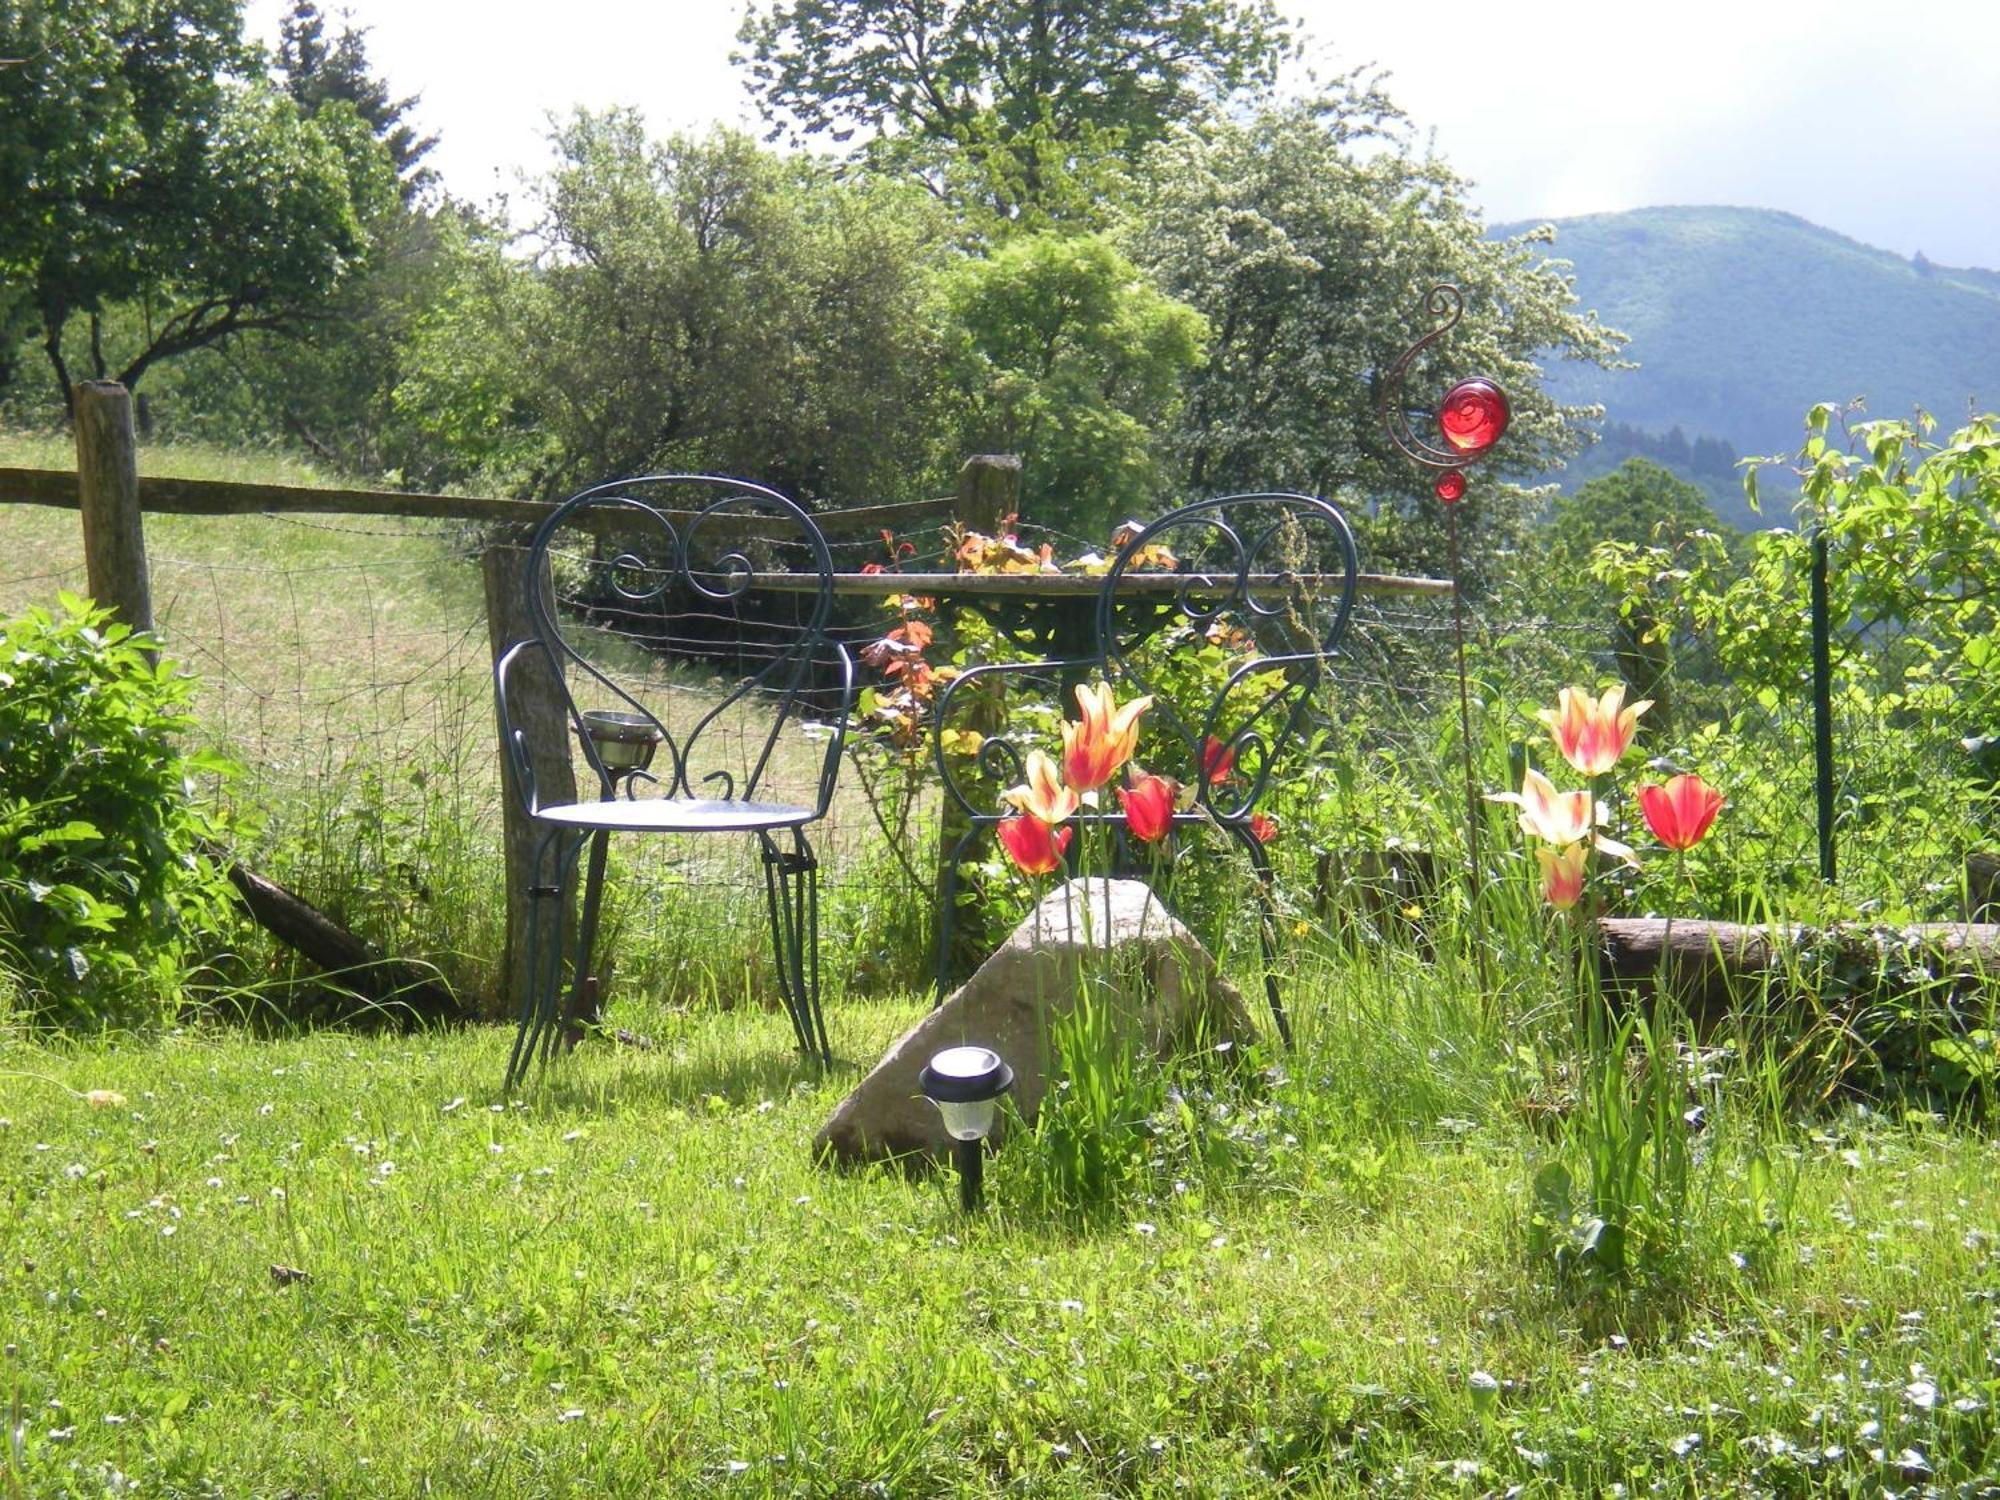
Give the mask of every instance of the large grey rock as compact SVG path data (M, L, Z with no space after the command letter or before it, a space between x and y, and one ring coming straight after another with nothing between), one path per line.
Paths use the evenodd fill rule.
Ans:
M833 1114L814 1139L818 1159L842 1164L945 1150L948 1144L937 1110L918 1093L917 1073L933 1054L951 1045L976 1044L994 1049L1016 1069L1015 1101L1025 1119L1032 1119L1047 1086L1047 1023L1072 1009L1082 983L1089 982L1127 1028L1160 1056L1190 1042L1249 1041L1255 1033L1239 993L1222 977L1206 948L1137 881L1071 880L1044 898L1005 942L958 991L903 1035Z

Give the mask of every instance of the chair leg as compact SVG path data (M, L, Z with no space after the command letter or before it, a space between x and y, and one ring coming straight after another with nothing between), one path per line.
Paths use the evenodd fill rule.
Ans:
M546 1061L553 1035L563 979L569 897L584 836L565 835L562 829L550 829L536 849L525 967L527 984L517 1033L502 1090L509 1093L524 1079L531 1063Z
M768 906L780 992L801 1051L830 1064L831 1050L819 997L820 984L817 919L817 858L802 829L793 829L790 848L781 847L769 833L759 833L765 873Z
M966 848L982 830L976 823L958 839L944 860L937 913L937 931L933 978L933 1010L941 1005L946 995L955 933L960 861Z
M598 977L592 967L605 878L609 838L609 830L599 830L588 836L590 852L586 871L576 953L572 970L569 998L560 1036L560 1049L567 1054L601 1019L601 999Z
M1283 1046L1290 1051L1293 1041L1288 1017L1283 1004L1276 972L1277 922L1274 892L1274 874L1264 847L1244 824L1229 823L1228 828L1245 850L1256 873L1259 884L1259 931L1266 999Z

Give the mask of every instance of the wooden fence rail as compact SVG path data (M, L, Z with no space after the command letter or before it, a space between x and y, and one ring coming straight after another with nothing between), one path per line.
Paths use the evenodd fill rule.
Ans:
M538 501L358 489L324 488L148 476L143 479L143 511L160 514L205 515L306 513L396 516L506 524L529 529L555 507ZM956 496L846 508L821 514L822 522L836 521L842 533L866 534L885 527L895 532L910 523L950 517L959 505ZM0 502L79 509L81 488L78 470L0 467ZM78 439L81 466L86 442L80 418ZM669 519L680 519L686 513L668 512Z

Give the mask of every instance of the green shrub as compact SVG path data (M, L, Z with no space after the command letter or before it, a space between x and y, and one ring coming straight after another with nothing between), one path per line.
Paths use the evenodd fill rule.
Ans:
M191 681L147 654L156 646L87 601L64 594L59 614L35 607L5 624L0 660L0 969L9 970L19 1007L43 1024L95 1028L156 1023L174 1011L195 941L231 920L227 882L204 848L216 828L193 794L195 775L229 770L219 757L184 752L177 739L190 728Z

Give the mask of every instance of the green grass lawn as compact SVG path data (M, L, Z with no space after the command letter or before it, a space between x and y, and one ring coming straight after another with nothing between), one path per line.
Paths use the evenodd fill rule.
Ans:
M494 1097L506 1039L499 1029L403 1039L326 1034L278 1043L205 1033L142 1044L0 1049L0 1309L11 1448L0 1447L0 1494L301 1495L656 1493L916 1494L1607 1493L1944 1493L1994 1474L2000 1175L1988 1140L1929 1121L1852 1117L1772 1134L1718 1089L1701 1143L1695 1232L1673 1286L1641 1297L1558 1285L1523 1250L1528 1179L1552 1147L1524 1122L1503 1028L1441 1000L1418 966L1328 970L1300 997L1301 1047L1263 1089L1205 1098L1230 1164L1161 1162L1152 1191L1098 1220L1056 1223L1013 1207L1026 1140L996 1157L991 1212L968 1223L946 1181L815 1170L808 1141L839 1096L918 1007L843 1005L831 1017L842 1064L823 1082L795 1064L781 1018L748 1011L620 1016L656 1037L653 1052L587 1047L518 1102ZM1753 1132L1777 1165L1783 1227L1763 1229L1739 1207Z

